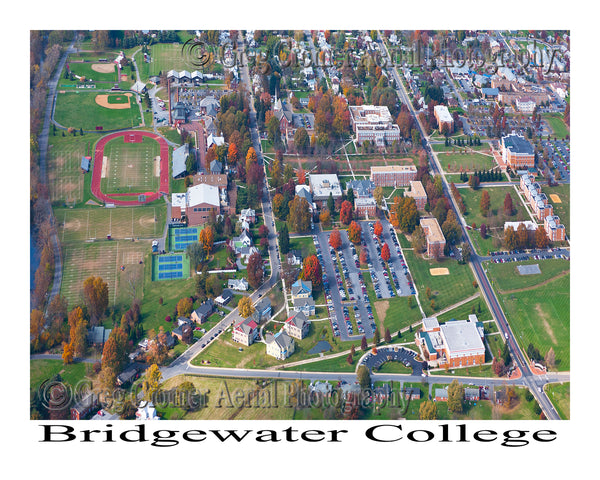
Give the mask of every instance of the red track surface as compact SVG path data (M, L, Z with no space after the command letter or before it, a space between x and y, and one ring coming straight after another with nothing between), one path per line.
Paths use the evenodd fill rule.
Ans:
M132 132L119 132L108 135L99 140L95 147L91 188L92 195L106 203L112 203L116 205L129 206L151 202L159 198L161 193L169 194L169 181L168 146L163 138L153 133L142 131L136 131ZM105 194L100 189L104 148L107 142L116 138L128 136L133 134L136 136L136 141L141 141L142 136L150 137L158 142L160 146L160 186L158 192L145 192L146 198L146 202L139 202L137 198L140 193L117 193ZM131 197L136 199L123 200L118 197Z

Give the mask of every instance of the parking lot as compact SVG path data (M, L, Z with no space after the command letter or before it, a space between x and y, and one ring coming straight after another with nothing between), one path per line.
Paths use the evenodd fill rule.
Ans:
M374 368L378 368L385 363L391 361L401 362L408 368L412 368L412 375L422 375L422 362L416 360L417 353L399 346L389 347L378 348L376 353L369 352L362 359L361 363L369 368L370 372Z
M570 260L570 251L566 249L556 248L550 249L535 249L528 251L520 250L516 250L508 252L490 252L490 256L488 258L494 263L503 263L516 262L530 260L561 259Z
M558 170L560 177L556 180L570 180L570 149L569 142L564 140L558 140L554 141L542 140L542 148L548 152L548 166L553 167Z

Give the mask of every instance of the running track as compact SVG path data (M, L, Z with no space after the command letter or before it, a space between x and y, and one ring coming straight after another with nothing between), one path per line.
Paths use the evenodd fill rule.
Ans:
M96 145L94 154L93 171L91 187L92 194L97 198L107 203L112 203L116 205L126 206L139 205L157 200L161 193L169 194L169 181L168 146L164 139L156 134L144 131L136 131L134 132L119 132L108 135L100 139ZM158 142L160 146L160 186L158 192L145 192L146 198L146 202L139 202L137 199L139 193L118 193L104 194L100 189L104 150L106 143L118 137L124 137L133 134L135 135L137 141L141 141L142 136L150 137ZM117 197L131 197L136 200L123 200Z

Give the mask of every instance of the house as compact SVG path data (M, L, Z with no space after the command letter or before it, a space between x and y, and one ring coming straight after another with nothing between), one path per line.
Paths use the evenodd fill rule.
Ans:
M229 279L228 282L228 288L233 290L240 291L247 291L249 286L248 281L244 278L240 278L242 279Z
M566 231L564 225L560 224L559 216L555 215L547 216L544 220L544 228L550 240L554 242L564 241L566 236Z
M280 126L280 130L283 134L287 133L287 129L293 128L293 111L291 106L286 102L282 102L282 99L277 99L273 108L273 113L279 122Z
M372 198L375 185L371 180L353 180L346 183L346 192L351 189L353 190L354 198Z
M247 319L242 319L235 324L232 331L232 340L243 345L248 346L252 344L258 337L259 332L258 329L258 323L251 317L245 318Z
M381 187L391 186L396 187L409 185L409 182L416 179L417 169L414 165L389 165L385 166L371 166L371 173L370 177L375 186L383 186Z
M201 113L205 115L208 115L212 117L216 117L217 113L220 108L220 103L214 96L210 95L201 100L199 104L199 108Z
M140 367L134 363L127 366L116 378L116 385L121 387L130 384L139 377Z
M189 143L184 143L183 145L173 150L172 155L172 177L175 179L184 177L187 172L186 161L189 154Z
M190 335L193 328L191 324L192 323L184 323L179 325L179 326L172 330L171 334L180 341L183 341L184 336Z
M259 301L254 305L255 309L255 312L259 314L259 321L262 321L266 319L270 319L272 311L272 307L271 303L269 299L265 297Z
M446 241L442 231L436 218L434 217L428 218L420 218L420 226L422 227L426 237L427 247L427 256L434 258L438 258L444 256L444 252Z
M314 299L311 297L306 298L297 298L293 299L293 310L296 312L303 312L307 316L314 316L316 311Z
M233 296L233 292L228 289L226 289L222 291L222 293L215 299L215 303L221 306L225 306L226 305L232 300Z
M483 324L477 321L476 315L470 315L468 320L453 320L440 325L435 317L423 319L423 326L416 336L416 342L424 357L433 365L453 367L464 367L483 364L485 359L485 348L483 342L484 333Z
M146 84L140 81L136 81L131 87L130 90L140 95L142 95L146 93L147 89Z
M411 197L415 200L416 206L418 210L424 210L427 202L427 194L425 190L421 181L410 181L410 190L404 192L404 197Z
M465 388L464 393L464 399L468 401L479 401L480 399L480 392L479 388Z
M213 300L209 299L202 303L199 307L193 311L190 317L192 321L201 324L205 322L208 318L214 311L214 305Z
M251 224L255 223L256 221L256 213L254 209L253 209L247 208L249 209L242 209L240 213L239 219L242 220L246 221Z
M247 230L242 230L242 231L239 237L235 237L229 241L230 246L234 249L236 253L240 253L240 249L244 247L250 247L253 243L252 239L249 235Z
M403 392L404 398L407 400L419 400L421 397L421 392L420 388L412 387L405 387L402 392Z
M218 175L222 173L223 171L223 165L220 161L215 159L216 160L211 161L210 164L210 173L214 175Z
M294 339L288 335L285 331L281 330L276 335L267 334L265 338L266 344L266 353L269 355L274 357L279 360L285 360L294 353L295 347Z
M70 414L71 420L81 420L84 418L93 410L98 407L98 395L91 392L83 398L70 408Z
M302 255L300 250L291 250L287 255L287 263L290 265L301 265L303 260Z
M436 388L435 391L435 401L448 401L448 394L447 389L443 388Z
M312 294L312 281L306 281L299 279L292 284L291 293L292 299L299 298L309 298Z
M160 420L160 419L152 402L142 401L139 406L137 411L135 415L137 420Z
M310 323L306 316L303 312L297 311L287 319L284 325L284 329L287 334L292 337L300 340L304 338L308 335L310 327Z
M309 206L309 212L313 213L315 206L313 202L313 198L309 186L305 185L296 185L295 189L295 193L298 197L303 198L308 202Z
M256 253L259 253L258 249L253 245L247 247L244 246L239 249L240 260L244 263L248 263L250 256L251 256Z

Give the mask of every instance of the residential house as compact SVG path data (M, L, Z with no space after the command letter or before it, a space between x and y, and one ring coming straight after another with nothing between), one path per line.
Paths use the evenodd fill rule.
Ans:
M110 329L106 329L102 326L94 326L88 330L86 337L88 344L95 346L103 346L106 341L109 337L112 330Z
M240 278L242 279L229 279L228 282L228 288L233 290L240 291L247 291L249 286L248 281L244 278Z
M312 282L303 280L298 278L292 285L291 291L292 299L299 298L307 298L312 296Z
M210 299L208 299L192 312L191 316L191 320L197 323L201 324L205 322L215 310L213 301Z
M406 400L419 400L421 397L421 392L420 388L412 387L405 387L402 391L403 395Z
M272 307L271 302L267 297L265 297L258 301L254 306L256 311L260 316L260 321L266 320L270 319L272 311Z
M223 170L223 165L220 161L215 159L216 160L211 161L210 164L210 173L213 175L217 175L222 174Z
M301 250L297 250L295 249L290 251L289 251L287 255L287 262L289 265L293 265L297 266L302 264L302 260L303 260L301 252Z
M116 385L122 387L130 384L139 377L140 369L140 365L133 363L127 366L116 378Z
M150 420L160 420L160 419L152 402L142 401L139 406L137 411L135 415L137 420L143 421Z
M225 306L226 305L232 300L233 296L233 292L228 289L222 290L222 294L215 298L215 303L221 306Z
M447 389L443 388L436 388L435 391L435 398L434 396L435 401L443 401L447 402L448 400L448 393Z
M268 333L265 338L266 344L266 353L269 355L274 357L279 360L285 360L294 353L295 347L295 340L284 331L282 330L274 335Z
M239 219L242 221L246 221L250 224L252 224L256 222L256 213L254 209L253 209L247 208L249 209L242 209L240 213Z
M252 344L258 337L259 333L258 324L252 317L247 317L249 318L241 319L234 325L232 332L232 340L243 345L248 346Z
M468 401L479 401L480 399L480 392L479 388L465 388L464 393L464 399Z
M85 397L78 401L75 405L70 408L70 414L71 420L81 420L85 418L89 413L97 408L99 396L90 391Z
M292 337L300 340L304 338L308 335L310 327L310 323L307 317L302 311L297 311L293 314L287 319L284 325L284 329L287 334Z
M306 298L297 298L293 299L293 310L296 312L303 312L307 316L314 316L316 311L314 299L311 297Z

